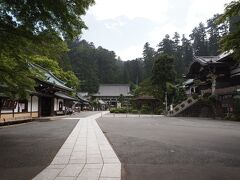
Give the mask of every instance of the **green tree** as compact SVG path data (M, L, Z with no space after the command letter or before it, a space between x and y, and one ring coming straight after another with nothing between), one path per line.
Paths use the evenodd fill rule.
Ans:
M6 0L2 0L0 3L0 65L0 85L6 87L6 92L12 92L11 95L18 94L22 96L26 96L26 89L34 90L34 81L31 80L32 76L28 69L28 65L29 57L36 55L46 56L54 60L60 57L67 49L63 39L72 39L79 35L82 29L86 27L80 16L84 14L87 8L95 2L92 0L75 0L65 1L57 0L53 1L25 0L12 1ZM11 67L7 65L12 64Z
M165 34L165 38L158 44L158 54L162 53L172 56L174 53L174 41L169 38L171 37L167 34L166 36Z
M161 54L156 60L153 68L152 83L154 85L160 90L157 91L161 92L161 97L163 100L164 94L167 90L167 83L172 83L172 85L175 81L175 74L174 67L173 62L174 64L174 58L166 54Z
M193 29L191 34L190 35L192 41L193 39L193 47L195 55L200 56L207 56L208 54L208 45L207 38L206 29L203 23L200 23L198 27L196 27Z
M182 53L182 48L180 44L180 35L176 32L175 31L173 38L173 48L174 64L174 68L176 72L176 75L178 79L182 79L182 75L186 72L183 70L185 70L183 58L182 54L183 52Z
M66 83L67 86L72 88L76 90L78 90L80 85L80 81L79 80L76 76L72 71L65 71L59 66L58 62L48 58L49 57L41 56L33 56L32 58L31 56L31 61L50 71L57 77Z
M147 78L151 76L153 66L154 62L155 51L154 48L150 47L150 45L147 41L147 43L145 43L143 51L143 55L144 67L144 77Z
M218 55L219 54L218 50L219 52L219 41L221 37L220 34L218 25L215 22L215 20L220 16L218 15L214 15L214 17L208 20L207 23L208 28L207 31L209 35L209 42L208 49L209 55L214 56Z
M96 49L94 45L84 40L81 41L77 40L69 44L70 52L69 50L68 54L73 70L78 78L82 81L81 84L80 89L81 91L85 91L91 93L95 93L98 91L99 83L98 70L96 56Z
M239 61L240 59L240 16L239 18L240 10L240 1L238 0L237 1L233 1L226 6L224 13L218 20L217 22L218 24L225 23L227 23L226 22L230 24L230 30L228 34L222 38L221 43L220 41L222 51L228 51L233 50L235 58Z
M183 35L181 41L181 56L183 60L184 73L186 73L188 70L189 66L193 60L193 50L191 42L184 36L186 35Z

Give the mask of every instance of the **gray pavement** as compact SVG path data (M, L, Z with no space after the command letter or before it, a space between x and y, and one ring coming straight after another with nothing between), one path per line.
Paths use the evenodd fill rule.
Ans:
M122 164L122 179L133 180L236 180L240 179L240 122L221 121L197 118L178 118L156 117L111 117L110 115L98 119L98 123L112 145Z
M8 127L1 127L0 130L0 180L27 180L31 179L35 176L51 163L56 154L67 138L79 120L73 117L86 117L94 114L97 112L81 112L80 114L72 115L73 119L67 119L55 118L51 120L45 119L24 124L10 126Z

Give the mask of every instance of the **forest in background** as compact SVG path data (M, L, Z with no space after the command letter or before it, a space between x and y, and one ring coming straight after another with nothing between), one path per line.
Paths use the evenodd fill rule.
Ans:
M168 34L161 40L156 48L151 47L148 42L143 45L143 56L132 60L123 61L118 57L116 56L115 52L111 51L100 46L96 47L92 42L88 42L85 40L78 39L68 43L69 52L64 57L62 62L60 62L61 67L66 70L72 70L79 79L80 81L80 91L83 91L93 93L97 92L99 84L106 83L129 83L134 87L142 84L145 86L152 83L145 81L150 81L153 75L154 64L161 54L165 54L173 58L172 64L173 68L174 79L172 83L179 83L183 81L183 76L187 71L193 59L193 55L200 56L214 56L220 54L219 40L228 33L229 28L227 23L222 23L218 25L215 22L220 15L215 15L205 23L201 23L191 31L189 38L176 32L171 38ZM163 69L160 71L169 71L169 69ZM147 89L145 93L150 93Z
M95 47L94 44L85 40L79 39L83 29L87 28L80 16L85 15L88 8L94 4L94 0L75 0L65 1L57 0L53 2L32 0L34 1L12 1L2 0L0 4L0 93L13 99L26 98L31 91L35 91L37 75L29 67L29 63L36 63L51 71L56 76L76 91L86 91L90 93L96 93L100 83L130 83L136 95L146 94L152 95L163 101L163 93L174 94L176 90L175 86L183 81L183 76L187 71L189 66L193 60L194 55L199 56L216 55L223 51L233 50L234 56L236 60L240 60L240 23L239 19L240 5L240 1L233 1L226 6L223 16L216 15L203 24L201 23L193 29L189 37L182 35L180 36L177 32L172 35L166 35L159 43L155 49L148 43L143 44L143 56L129 61L121 61L114 52L101 47Z

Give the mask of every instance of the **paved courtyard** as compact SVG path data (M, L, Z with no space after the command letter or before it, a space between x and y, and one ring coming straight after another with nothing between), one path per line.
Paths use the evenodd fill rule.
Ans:
M40 180L143 180L240 180L240 123L236 122L215 120L196 118L169 118L162 116L143 115L109 114L94 112L83 112L67 118L58 118L51 120L43 120L30 123L0 128L0 180L27 180L29 179Z
M74 119L67 119L55 118L51 120L46 119L29 123L10 126L8 127L1 127L0 130L0 180L30 180L50 164L61 147L78 122L79 118L83 118L92 115L96 114L96 112L82 112L79 114L71 116ZM79 117L75 119L74 117Z
M112 145L122 164L122 179L133 180L236 180L240 179L240 122L223 121L197 118L174 118L147 116L130 115L132 116L108 114L97 120L98 123Z
M118 158L107 140L101 130L97 124L95 119L106 113L107 112L102 112L85 118L81 118L76 126L58 152L53 160L50 165L34 178L34 180L121 180L121 164ZM65 118L67 119L73 119L72 118Z

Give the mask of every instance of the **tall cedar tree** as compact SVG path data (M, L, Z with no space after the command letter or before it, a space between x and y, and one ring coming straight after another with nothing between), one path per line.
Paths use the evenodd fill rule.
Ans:
M166 54L160 54L158 58L156 59L153 70L152 79L152 83L162 92L162 96L167 89L167 83L174 83L175 79L174 63L174 59L173 57Z

